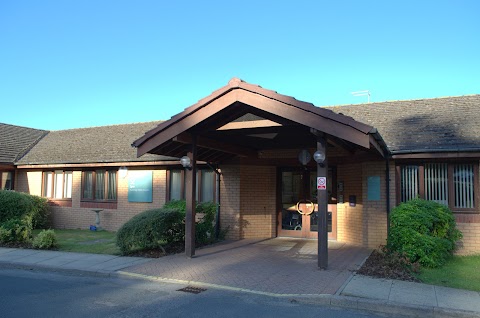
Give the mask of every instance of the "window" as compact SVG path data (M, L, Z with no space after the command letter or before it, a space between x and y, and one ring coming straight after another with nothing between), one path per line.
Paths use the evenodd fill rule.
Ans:
M400 201L403 202L413 199L417 197L447 205L454 211L465 212L471 211L476 208L478 199L476 197L478 178L478 165L471 163L460 164L438 163L426 163L415 165L405 165L399 167L400 193Z
M55 171L48 171L43 173L43 189L42 193L44 197L55 199L71 199L72 195L72 171L67 171L57 170Z
M215 201L215 172L210 170L204 170L200 169L197 171L196 190L196 200L200 202L204 202ZM169 181L167 195L167 201L185 199L185 175L184 170L168 170L168 179Z
M13 173L11 172L0 172L0 190L13 190Z
M116 171L112 170L97 170L93 171L84 171L82 177L82 200L107 201L116 201L117 197L117 178Z

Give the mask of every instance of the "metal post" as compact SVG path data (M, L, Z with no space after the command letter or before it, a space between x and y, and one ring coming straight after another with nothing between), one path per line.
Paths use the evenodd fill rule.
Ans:
M328 266L328 227L327 222L328 200L328 193L327 188L321 189L317 186L318 219L318 268L326 270ZM325 160L323 164L317 164L317 177L322 177L327 178L328 174L327 149L326 145L326 141L325 137L321 135L317 135L317 151L323 152L325 155Z
M195 255L195 216L196 194L196 175L197 171L196 166L197 153L196 136L192 136L192 140L191 151L186 155L190 158L191 164L191 169L187 169L186 172L185 184L186 188L186 206L185 229L185 250L186 256L190 258Z

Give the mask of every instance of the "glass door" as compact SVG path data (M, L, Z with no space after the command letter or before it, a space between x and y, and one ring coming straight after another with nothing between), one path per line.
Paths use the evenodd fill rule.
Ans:
M285 169L281 171L281 191L279 201L280 204L278 232L278 236L287 236L307 238L317 238L318 234L317 230L318 214L316 180L316 172L308 170L292 170ZM329 204L327 219L328 225L329 239L336 239L336 204ZM330 168L327 180L327 190L330 198L332 191L333 172Z

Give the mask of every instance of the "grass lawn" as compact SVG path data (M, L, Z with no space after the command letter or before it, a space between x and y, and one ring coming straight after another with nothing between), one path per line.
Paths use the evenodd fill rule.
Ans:
M115 232L82 230L63 230L55 229L59 245L58 250L63 251L103 254L120 255L120 251L115 243ZM34 230L34 236L38 234L41 230Z
M418 277L423 282L429 284L471 290L476 291L480 291L480 255L474 255L470 256L453 256L443 267L435 269L422 269Z

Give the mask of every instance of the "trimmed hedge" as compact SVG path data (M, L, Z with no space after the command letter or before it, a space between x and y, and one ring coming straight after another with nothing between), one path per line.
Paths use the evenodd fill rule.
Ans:
M147 210L135 216L123 225L117 233L116 242L123 254L128 254L139 250L154 249L162 247L166 245L184 242L185 238L185 215L186 205L185 200L174 200L165 204L163 208ZM196 212L204 217L200 221L196 223L196 244L203 245L211 243L215 241L214 232L214 221L216 208L216 204L212 203L201 203L196 205Z
M145 211L135 216L123 225L116 234L116 243L124 255L128 254L137 250L141 250L158 248L163 245L184 239L184 215L180 210L176 209L160 208L162 209L153 209Z
M397 252L408 257L412 263L417 262L426 267L438 267L444 264L447 258L451 256L456 246L456 241L462 238L462 234L456 227L456 223L453 213L444 205L434 202L420 199L416 199L401 204L392 210L390 221L390 231L387 242L388 251Z
M0 190L0 224L13 219L23 220L27 224L31 225L32 228L43 228L47 226L50 212L49 213L48 199L20 192L3 190Z
M0 243L30 243L33 229L46 226L48 222L49 212L49 208L47 199L25 193L5 190L0 190Z

